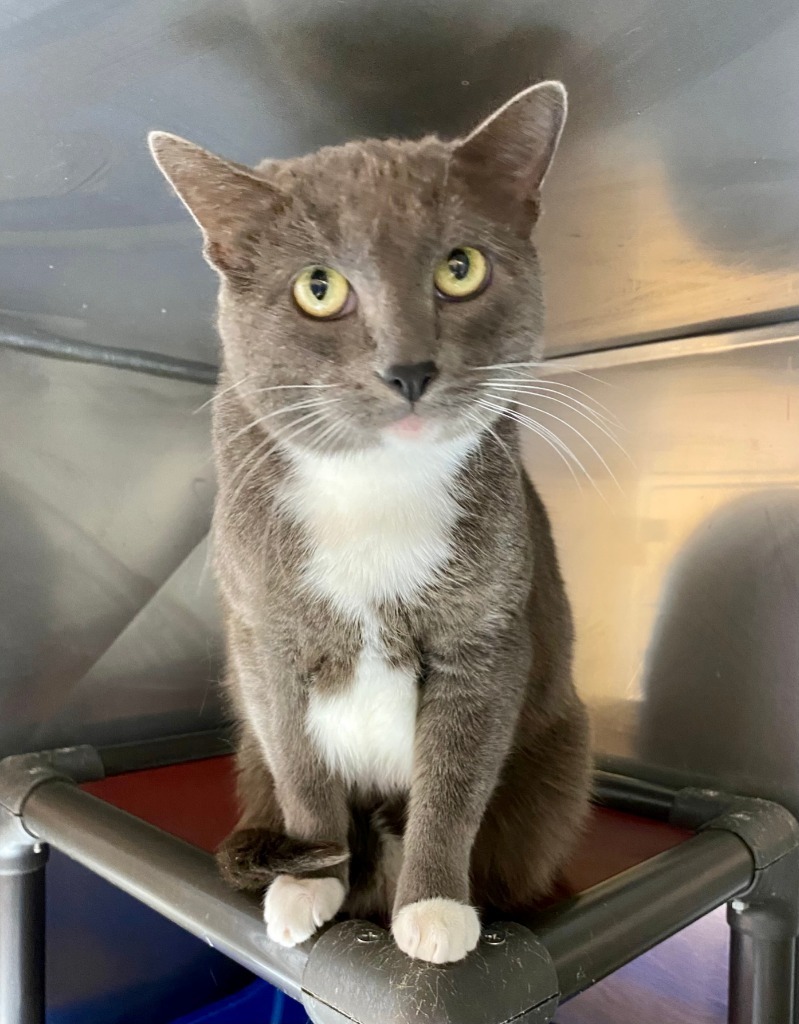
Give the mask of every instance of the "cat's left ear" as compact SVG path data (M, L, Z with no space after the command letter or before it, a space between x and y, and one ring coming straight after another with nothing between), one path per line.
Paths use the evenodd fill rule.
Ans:
M152 131L147 140L155 162L202 230L204 241L204 256L214 269L232 279L244 279L251 272L253 259L251 237L258 228L269 223L276 213L286 208L290 199L249 168L221 158L197 145L172 134Z
M565 123L567 111L567 94L562 82L546 81L520 92L481 124L464 139L454 143L450 172L462 180L471 194L494 216L506 223L523 237L529 234L538 216L540 204L540 189L553 160Z

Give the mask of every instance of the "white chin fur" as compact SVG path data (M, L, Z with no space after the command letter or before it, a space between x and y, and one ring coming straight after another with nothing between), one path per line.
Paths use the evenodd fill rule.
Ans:
M400 950L410 957L437 964L459 961L477 946L480 935L480 924L478 914L472 907L450 900L437 898L420 901L403 907L395 917L392 926L394 938Z
M302 879L281 875L276 878L267 891L264 902L264 916L267 926L268 938L283 946L292 947L305 941L320 927L332 919L342 907L345 897L345 889L341 882L334 878L322 878Z

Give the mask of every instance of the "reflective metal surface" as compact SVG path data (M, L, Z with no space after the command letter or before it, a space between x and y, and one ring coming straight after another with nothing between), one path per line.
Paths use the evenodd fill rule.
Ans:
M0 350L0 565L0 754L78 741L102 742L206 727L217 715L216 693L206 685L216 676L214 632L210 624L209 597L198 586L214 487L208 449L208 410L191 415L210 396L208 387Z
M727 789L774 797L799 812L799 361L799 330L784 327L568 359L572 371L554 379L583 391L582 402L600 402L618 418L625 455L584 418L563 409L559 412L595 446L596 452L564 425L559 430L592 475L596 487L584 480L581 493L562 460L542 440L528 437L527 462L549 506L577 621L577 672L580 688L594 712L599 752L627 759L633 772L682 772L687 780L708 780Z
M201 261L196 230L154 169L142 141L153 126L178 131L240 160L289 155L365 133L459 132L523 84L548 75L564 77L571 91L573 115L549 187L541 240L550 303L549 344L551 353L700 332L702 326L781 320L799 311L799 63L799 10L793 0L617 4L611 0L462 2L343 0L334 6L260 0L116 0L98 5L86 0L0 1L0 139L4 153L0 183L0 314L4 330L214 362L213 277ZM206 394L197 386L2 352L0 415L8 440L1 454L4 573L0 588L3 664L0 691L0 751L94 737L99 742L203 725L215 719L216 632L210 598L194 590L211 498L206 457L206 418L188 415ZM724 742L695 741L705 757L695 764L690 730L675 728L696 679L713 672L675 647L682 628L657 618L676 592L690 605L701 593L674 561L703 516L741 494L796 486L791 422L776 412L793 380L780 348L622 367L607 372L618 387L599 390L625 425L639 469L616 465L625 495L582 496L551 454L531 454L536 476L550 500L578 613L581 685L597 710L601 749L671 765L739 771ZM679 657L685 672L680 691L660 667ZM715 630L752 609L719 605ZM718 721L706 700L708 718L691 716L699 735ZM774 516L791 517L784 494ZM719 528L736 536L735 516Z
M551 299L550 342L553 351L693 333L710 326L788 318L799 310L799 61L799 10L794 0L631 0L502 0L488 5L481 0L347 0L294 3L289 0L2 0L0 4L0 248L3 252L0 307L20 322L70 338L212 360L216 350L212 321L213 278L200 259L196 230L155 170L144 146L145 131L155 126L181 133L240 160L285 156L366 133L458 133L522 86L542 77L562 76L571 91L572 116L549 188L541 240Z

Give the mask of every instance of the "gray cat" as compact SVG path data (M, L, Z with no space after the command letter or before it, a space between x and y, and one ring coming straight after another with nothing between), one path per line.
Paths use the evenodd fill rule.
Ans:
M390 920L397 945L410 956L437 963L459 960L479 941L479 910L514 914L548 892L584 821L590 779L587 716L572 684L572 623L545 510L521 466L511 391L496 407L484 401L486 384L532 362L540 336L543 309L538 261L530 236L539 214L540 189L565 121L566 95L560 83L546 82L519 94L462 141L361 141L249 170L166 133L150 135L154 158L203 231L205 257L218 274L223 371L214 406L214 441L219 488L214 524L216 564L227 631L227 687L240 730L240 824L218 853L222 870L236 887L263 892L268 935L286 946L301 942L341 911Z

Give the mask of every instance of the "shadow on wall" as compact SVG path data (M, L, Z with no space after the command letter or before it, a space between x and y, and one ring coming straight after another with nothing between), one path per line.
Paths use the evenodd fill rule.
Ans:
M676 560L669 578L646 660L638 753L643 762L712 778L729 789L777 799L799 814L799 535L799 491L765 491L731 503L710 518L696 531Z
M238 4L194 10L174 29L177 40L191 53L213 48L266 99L278 96L297 152L366 135L410 137L436 130L455 136L522 87L547 77L561 77L570 89L572 111L564 145L630 124L620 152L647 134L639 119L656 107L657 136L654 142L682 228L725 263L741 260L765 270L793 265L799 230L799 137L785 127L796 117L786 100L799 80L789 58L799 40L799 21L794 0L728 0L721 18L718 7L680 0L666 5L647 0L629 6L608 0L592 5L507 0L499 5L486 5L478 0L432 4L415 0L386 6L381 0L342 0L333 7L316 2L296 5L258 0L243 0ZM591 169L579 167L579 186L594 179ZM583 148L580 162L596 160ZM625 173L617 158L616 176Z
M523 87L552 74L569 62L570 37L555 26L540 24L540 11L514 12L512 4L493 11L475 0L463 0L456 10L447 4L404 3L387 5L380 0L348 0L325 9L318 4L295 5L247 0L239 7L206 9L189 14L177 30L189 52L213 46L266 97L280 96L287 120L292 122L297 153L358 137L395 135L412 138L436 130L453 136L474 127L475 121Z

